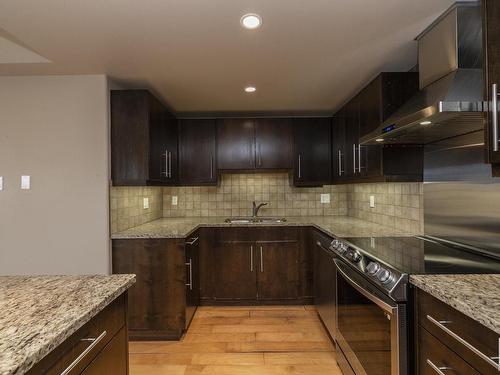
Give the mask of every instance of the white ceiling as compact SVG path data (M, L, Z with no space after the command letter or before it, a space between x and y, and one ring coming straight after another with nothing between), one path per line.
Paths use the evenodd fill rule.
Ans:
M7 35L29 49L51 62L13 60L6 48L0 48L0 62L0 75L39 74L85 74L104 73L127 87L145 87L154 90L178 113L201 112L263 112L314 113L329 112L338 107L380 71L406 71L416 64L416 45L413 38L454 1L450 0L94 0L77 1L56 0L0 0L0 37ZM263 19L263 26L257 30L244 30L239 25L240 16L250 12L258 13ZM255 94L244 94L243 87L252 83L258 88Z

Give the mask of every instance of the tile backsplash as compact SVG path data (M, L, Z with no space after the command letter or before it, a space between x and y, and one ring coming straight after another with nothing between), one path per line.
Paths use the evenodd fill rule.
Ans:
M111 215L111 228L112 234L162 217L179 217L248 216L252 214L252 201L269 203L260 209L259 216L323 216L346 215L373 222L414 234L423 234L423 183L384 183L331 185L315 188L297 188L289 185L288 173L261 173L259 174L222 174L219 186L205 187L112 187L110 195ZM330 194L330 203L321 203L321 194ZM149 197L149 209L143 209L143 197ZM370 207L370 196L374 197L375 207ZM177 197L177 205L172 204L172 197Z
M423 234L423 183L413 182L415 183L384 183L362 184L350 184L347 188L347 198L348 216L354 217L386 226L414 234ZM370 208L370 196L374 196L375 207Z
M110 205L111 233L115 233L162 217L162 187L111 187L110 192ZM149 198L149 208L143 209L143 198Z
M335 215L347 215L346 186L327 186L315 188L296 188L289 185L289 178L287 173L263 173L259 174L225 174L221 176L220 186L214 187L172 187L163 189L163 217L198 217L221 216L248 216L252 214L252 201L269 203L260 209L259 216L312 216ZM330 203L320 203L321 194L330 194ZM178 204L172 205L172 196L177 196Z

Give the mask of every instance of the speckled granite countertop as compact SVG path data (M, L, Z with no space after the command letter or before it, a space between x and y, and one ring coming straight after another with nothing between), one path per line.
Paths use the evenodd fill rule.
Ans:
M414 285L466 315L486 326L500 335L500 275L416 275L410 277L410 282Z
M113 275L109 276L0 276L0 375L19 375L23 374L97 314L135 282L135 275Z
M368 236L381 236L402 235L403 233L394 229L388 228L381 225L346 216L311 216L309 217L287 217L287 222L276 224L230 224L224 222L225 218L220 217L174 218L165 218L156 220L112 235L112 239L155 238L184 238L188 236L199 227L230 227L287 226L313 226L321 230L330 235L341 237Z

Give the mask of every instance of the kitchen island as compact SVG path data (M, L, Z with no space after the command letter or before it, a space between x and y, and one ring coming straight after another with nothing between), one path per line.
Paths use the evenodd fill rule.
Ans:
M77 360L78 355L90 348L87 352L87 358L83 358L75 365L73 374L80 373L93 364L89 360L97 361L102 353L122 334L126 341L126 291L135 281L135 275L124 275L94 276L0 276L0 375L40 374L56 370L60 373ZM120 365L127 370L127 356L128 350L126 345L119 345L118 349L124 351L125 363ZM93 374L92 370L84 373ZM77 372L80 365L82 371Z

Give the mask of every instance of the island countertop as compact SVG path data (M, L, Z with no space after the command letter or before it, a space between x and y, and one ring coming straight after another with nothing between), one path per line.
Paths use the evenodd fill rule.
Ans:
M271 226L313 226L332 236L342 237L383 236L405 235L405 233L382 225L351 217L345 216L307 216L303 217L287 217L287 221L282 223L262 224L257 223L241 224L234 224L226 223L224 217L166 218L159 219L113 234L111 239L157 238L185 238L200 227L248 227Z
M469 317L477 321L500 335L500 275L492 275L487 274L483 275L414 275L410 276L410 282L414 285Z
M39 361L90 320L132 285L135 281L135 275L96 275L92 276L0 276L0 375L17 375L24 374Z

